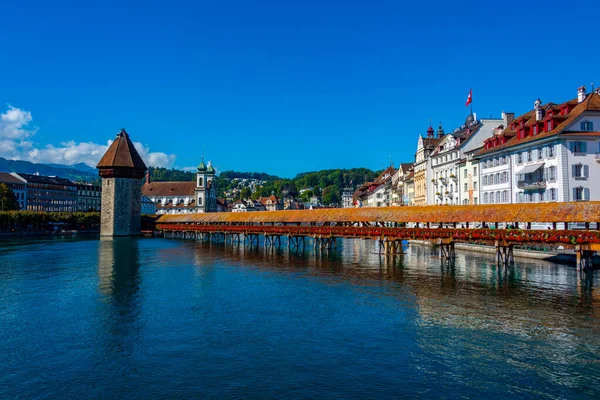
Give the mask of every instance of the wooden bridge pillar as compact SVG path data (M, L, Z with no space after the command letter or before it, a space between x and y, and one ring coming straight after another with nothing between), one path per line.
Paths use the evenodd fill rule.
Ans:
M497 263L506 266L510 264L514 264L514 248L513 244L506 243L504 242L500 242L498 239L495 243L497 259Z
M454 262L455 258L455 245L453 240L448 238L438 239L438 244L440 247L440 257L442 261Z
M581 270L591 269L593 266L593 261L592 257L594 252L580 245L577 245L575 249L576 253L576 269Z

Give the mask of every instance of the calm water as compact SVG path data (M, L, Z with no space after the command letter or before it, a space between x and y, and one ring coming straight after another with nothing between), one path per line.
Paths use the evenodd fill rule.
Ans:
M431 248L413 246L402 260L388 263L373 252L372 242L346 241L332 255L289 255L283 251L275 253L174 240L152 239L2 241L0 245L0 398L284 398L511 397L570 398L600 397L600 276L597 272L581 275L571 267L541 262L520 262L510 269L497 268L489 256L459 253L456 268L443 267Z

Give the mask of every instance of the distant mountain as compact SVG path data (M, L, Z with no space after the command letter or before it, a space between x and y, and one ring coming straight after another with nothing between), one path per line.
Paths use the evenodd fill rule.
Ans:
M41 175L50 176L56 176L72 180L73 181L86 181L90 182L98 180L98 172L94 169L82 163L71 166L56 164L39 164L26 161L16 160L10 160L0 157L0 172L17 172L33 174L38 173Z
M91 167L84 163L78 163L70 166L66 165L58 164L43 164L51 167L58 168L67 168L74 169L78 171L85 172L91 174L97 174L98 171L95 168Z

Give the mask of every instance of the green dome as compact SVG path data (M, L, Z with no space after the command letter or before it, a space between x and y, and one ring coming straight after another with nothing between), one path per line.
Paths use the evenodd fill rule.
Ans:
M206 171L207 173L214 174L215 172L215 170L212 165L212 162L211 162Z
M205 163L204 164L204 160L203 156L201 162L198 167L199 168L197 168L199 172L203 172L207 170L207 167Z

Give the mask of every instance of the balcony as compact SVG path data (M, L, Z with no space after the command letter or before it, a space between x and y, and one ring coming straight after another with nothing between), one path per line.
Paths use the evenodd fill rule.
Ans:
M458 180L458 176L457 176L453 174L449 176L451 177L450 178L455 182L459 181Z
M528 190L544 189L547 185L547 182L543 180L535 181L523 180L521 180L517 182L517 187L521 189Z
M439 179L441 183L442 182L443 185L447 185L448 183L448 182L447 178L440 177Z
M446 197L451 198L455 197L453 196L455 195L451 192L447 191L448 192L445 192Z

